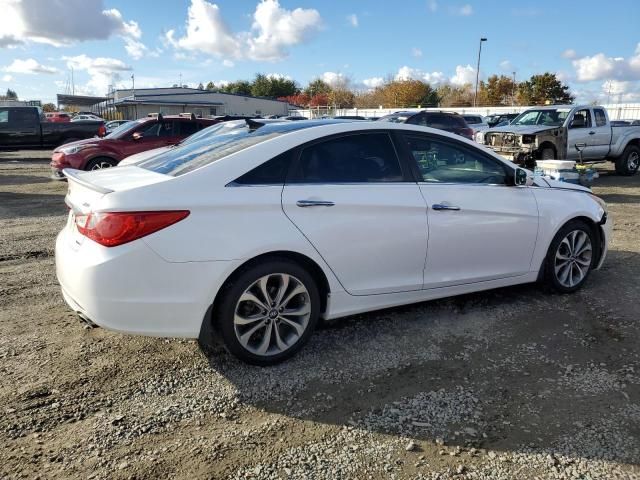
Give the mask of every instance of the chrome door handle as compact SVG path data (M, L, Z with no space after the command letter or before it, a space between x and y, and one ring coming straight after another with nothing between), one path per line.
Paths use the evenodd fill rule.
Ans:
M446 210L459 211L461 207L451 205L441 204L434 204L431 209L439 211L442 210Z
M589 135L593 135L597 132L594 131L591 131L590 130Z
M321 206L330 207L335 205L335 203L331 201L313 200L300 200L295 203L299 207L308 207Z

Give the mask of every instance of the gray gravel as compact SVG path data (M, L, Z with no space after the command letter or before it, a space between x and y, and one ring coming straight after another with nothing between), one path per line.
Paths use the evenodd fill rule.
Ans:
M54 236L65 222L64 183L48 181L47 152L0 152L0 376L0 478L73 478L388 479L591 479L640 478L640 309L637 304L640 275L640 177L620 178L603 171L595 190L607 200L616 226L609 259L602 271L594 273L584 290L569 296L552 295L532 284L351 317L319 330L297 358L271 369L242 365L218 346L202 349L196 341L137 337L84 327L61 301L52 259Z

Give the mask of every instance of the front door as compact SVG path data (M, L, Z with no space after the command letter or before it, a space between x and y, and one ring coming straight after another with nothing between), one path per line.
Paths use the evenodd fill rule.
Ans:
M576 111L569 120L567 148L567 159L577 161L579 161L581 156L585 160L597 158L597 151L594 147L593 139L595 132L593 129L593 121L590 108L586 108L581 110ZM584 147L576 147L576 144L584 144Z
M422 288L422 278L427 242L427 224L426 205L417 185L402 168L390 137L387 133L374 132L349 134L321 141L303 148L294 166L293 171L283 190L282 201L284 212L325 260L347 292L354 295L363 295L418 290Z
M504 163L455 140L442 136L433 136L411 132L404 135L409 155L417 163L417 172L421 178L420 189L428 205L429 236L427 257L424 273L424 289L472 283L522 275L529 272L538 230L538 214L536 201L529 187L509 186L512 169Z

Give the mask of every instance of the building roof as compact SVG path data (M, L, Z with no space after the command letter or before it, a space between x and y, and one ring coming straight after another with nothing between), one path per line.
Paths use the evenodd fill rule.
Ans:
M288 103L287 101L279 100L269 97L262 97L218 91L203 90L190 88L172 87L159 87L157 88L152 88L136 89L135 97L155 96L166 96L189 95L225 95L271 101L281 103ZM117 92L133 92L133 89L118 89L113 92L114 94ZM168 90L172 90L172 92L162 93L150 93L153 92L166 91Z
M98 103L108 100L108 97L92 96L71 95L61 94L57 94L57 101L58 105L62 104L66 105L83 106L92 106Z
M143 104L152 105L190 105L213 106L220 106L225 104L222 102L193 100L184 100L182 101L178 100L143 98L135 97L137 98L129 97L113 101L115 105L139 105Z

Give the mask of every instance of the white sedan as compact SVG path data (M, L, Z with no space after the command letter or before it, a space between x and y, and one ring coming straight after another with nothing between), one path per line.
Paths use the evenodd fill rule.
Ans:
M603 263L612 226L604 202L580 186L538 179L481 146L445 131L410 125L323 120L274 124L235 130L178 147L133 166L90 172L65 170L69 185L66 201L71 210L67 224L56 239L56 270L65 300L83 318L104 328L145 335L197 338L212 326L231 353L252 364L269 365L290 357L305 344L320 319L331 319L383 308L522 283L544 281L559 292L573 292L583 285L591 271Z

